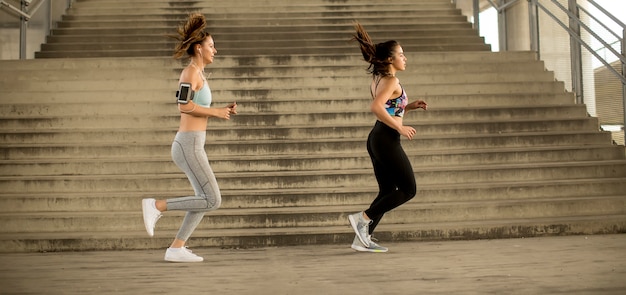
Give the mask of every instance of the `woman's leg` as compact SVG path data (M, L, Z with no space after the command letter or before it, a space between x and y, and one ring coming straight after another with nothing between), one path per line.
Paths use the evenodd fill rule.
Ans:
M397 132L382 123L378 122L368 140L368 151L372 160L373 165L376 178L379 185L379 194L364 213L373 221L369 226L369 234L373 232L385 213L405 203L414 197L416 193L416 184L413 170L410 162L400 143L400 138Z
M388 177L388 173L386 172L385 167L382 162L378 161L376 156L373 153L372 147L373 141L376 136L369 136L368 139L367 149L371 159L373 167L374 173L376 179L378 184L379 190L377 197L370 204L375 204L379 202L386 196L396 190L396 185L392 178ZM368 216L371 220L368 231L371 236L373 231L384 215L384 213L378 216Z
M190 196L177 198L167 199L167 210L172 210L187 211L186 215L176 236L176 240L172 243L172 247L182 247L200 222L207 211L216 210L221 204L221 196L215 176L209 164L204 147L206 132L178 132L172 146L172 157L177 166L185 173L191 184L195 192L195 196Z

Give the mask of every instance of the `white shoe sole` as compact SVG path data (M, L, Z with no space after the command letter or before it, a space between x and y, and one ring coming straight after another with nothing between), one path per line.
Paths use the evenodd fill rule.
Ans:
M201 262L205 259L204 258L191 253L191 251L189 251L189 253L185 255L180 255L170 254L170 252L169 247L164 257L164 260L170 262L176 262L180 263L191 262ZM186 249L182 251L188 251Z
M360 252L365 252L380 253L384 253L388 251L389 250L381 250L366 248L362 246L358 245L356 245L352 244L351 247L353 249Z
M142 202L142 209L144 224L146 230L149 236L154 236L154 226L151 228L150 228L146 219L147 214L148 215L151 203L151 199L143 199Z
M202 258L198 260L178 260L170 258L166 258L163 260L170 262L182 263L195 262L202 262L203 260L203 258Z

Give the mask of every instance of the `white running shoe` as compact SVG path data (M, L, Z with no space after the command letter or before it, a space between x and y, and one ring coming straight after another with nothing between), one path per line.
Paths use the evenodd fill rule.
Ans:
M148 199L142 199L142 207L144 224L149 236L154 236L154 228L156 223L162 215L160 211L156 207L155 203L157 203L155 199L150 198Z
M202 262L203 258L194 254L186 247L180 248L167 248L164 259L165 261L174 262Z
M379 245L372 241L371 242L371 237L370 239L369 246L366 246L361 243L359 238L357 237L359 236L355 236L355 238L351 246L351 248L357 251L364 252L375 252L380 253L389 251L388 250L388 248Z
M349 215L348 218L352 227L358 238L363 245L367 247L370 241L368 237L369 235L369 224L371 223L371 219L369 222L364 219L362 212Z

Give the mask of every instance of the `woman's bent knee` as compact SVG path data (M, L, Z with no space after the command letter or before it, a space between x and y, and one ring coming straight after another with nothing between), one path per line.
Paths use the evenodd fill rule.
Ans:
M207 202L207 206L206 211L213 211L218 209L221 205L221 197L219 194L218 196L210 197L206 197Z

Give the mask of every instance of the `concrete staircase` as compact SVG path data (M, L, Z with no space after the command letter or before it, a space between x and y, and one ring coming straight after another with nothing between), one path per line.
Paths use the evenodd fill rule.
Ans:
M493 53L448 0L410 1L287 1L175 2L157 1L78 0L33 61L0 61L1 162L0 167L0 252L165 248L170 243L182 219L182 212L167 212L157 225L154 238L147 237L141 220L140 199L147 197L166 198L193 193L183 173L171 162L169 149L179 121L173 97L182 63L169 59L173 46L162 34L172 33L187 11L200 10L208 16L218 51L210 80L216 107L236 99L241 113L230 121L210 120L205 147L223 193L223 208L207 215L189 242L190 246L246 247L322 243L351 243L353 236L347 222L347 214L365 209L377 191L364 141L375 119L369 112L368 78L356 44L349 41L354 18L362 22L376 41L398 39L407 53L410 65L399 76L411 99L425 98L430 110L409 113L404 120L418 130L417 139L402 143L414 165L419 191L415 199L387 215L375 235L382 241L495 238L624 232L626 228L626 160L623 146L612 145L610 133L599 131L596 117L592 119L531 52Z

